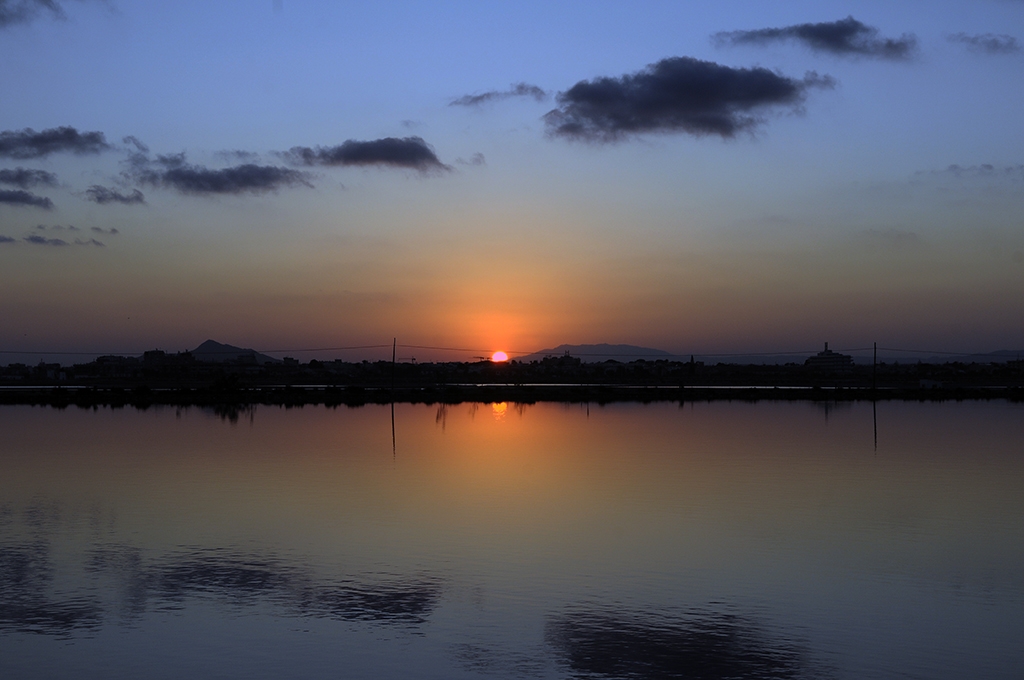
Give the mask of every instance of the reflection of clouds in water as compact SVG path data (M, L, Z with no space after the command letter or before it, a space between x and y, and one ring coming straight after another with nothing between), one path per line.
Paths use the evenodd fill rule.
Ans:
M441 593L441 584L433 578L377 580L373 581L316 579L303 566L264 556L248 555L221 549L205 549L169 556L156 565L138 571L137 577L160 608L182 608L188 598L211 598L237 606L271 605L283 609L287 615L349 621L362 621L399 625L421 625L436 605Z
M50 555L48 542L36 541L15 546L0 545L0 632L9 631L65 636L77 629L95 628L100 624L102 611L97 603L85 595L56 598L50 597L46 592L53 580L54 570Z
M60 525L62 518L62 509L60 504L55 501L47 501L37 500L25 509L22 514L23 521L32 529L36 531L51 531L56 529Z
M164 558L159 565L140 571L140 577L145 580L148 589L161 601L179 607L188 597L212 597L229 601L234 604L253 604L260 600L288 590L290 584L295 578L295 568L273 560L229 553L221 550L197 550Z
M114 591L118 594L120 602L112 605L124 620L132 620L141 617L146 611L148 596L148 580L145 575L141 551L131 546L114 545L94 548L85 563L85 571L96 581L105 580L111 583Z
M543 677L547 668L542 650L538 650L533 653L512 651L481 644L461 643L453 645L452 650L454 656L462 666L473 672L491 675L496 674L517 677Z
M94 548L83 566L87 580L74 592L54 593L55 569L50 557L50 545L45 540L12 545L0 545L0 631L30 632L62 636L83 628L98 628L111 614L136 620L148 611L169 611L185 609L190 600L211 600L233 607L269 606L288 616L377 623L381 625L416 626L424 623L437 604L443 587L439 581L430 577L355 580L316 578L305 566L263 556L216 549L178 552L147 564L138 548L114 544ZM109 601L100 603L93 594L107 591ZM105 583L110 589L97 589Z
M440 584L432 580L413 582L396 580L371 584L348 581L326 585L312 585L302 590L302 599L295 603L299 615L350 621L367 621L392 624L417 625L425 623L427 617L436 605L441 591Z
M741 616L716 612L702 612L676 617L655 613L618 612L599 610L575 611L551 618L547 624L546 638L575 677L595 677L652 679L685 678L720 679L728 678L779 679L822 677L805 665L800 648L788 641L772 639L753 621Z

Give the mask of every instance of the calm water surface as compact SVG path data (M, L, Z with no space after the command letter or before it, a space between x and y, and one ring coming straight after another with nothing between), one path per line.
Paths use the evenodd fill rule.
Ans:
M391 407L282 409L262 407L230 420L202 410L61 410L0 407L0 678L1024 678L1024 406L1004 403L879 404L876 447L871 403L827 408L809 403L590 406L488 404L449 406L398 405Z

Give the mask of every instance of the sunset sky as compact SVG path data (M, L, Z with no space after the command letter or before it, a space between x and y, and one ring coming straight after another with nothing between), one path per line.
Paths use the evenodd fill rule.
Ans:
M0 351L0 363L33 358L31 352L132 352L192 349L207 338L260 350L326 348L398 343L517 352L570 343L626 343L688 353L767 352L880 345L962 353L1024 347L1024 0L908 0L904 2L532 2L345 3L313 0L174 2L0 0ZM291 353L304 359L391 356L389 349ZM419 352L418 358L467 359L471 353Z

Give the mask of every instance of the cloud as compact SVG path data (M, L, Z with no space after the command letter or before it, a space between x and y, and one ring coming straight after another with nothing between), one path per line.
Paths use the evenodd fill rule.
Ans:
M484 154L477 152L472 154L469 159L457 158L455 162L458 164L472 166L486 166L486 160Z
M77 232L81 230L79 228L72 225L66 227L59 225L55 225L48 227L45 225L40 224L35 227L36 230L42 231L51 230L58 231L62 231L66 230L68 231Z
M32 206L47 209L53 208L53 203L49 198L36 195L24 190L0 190L0 204L19 206Z
M992 164L982 164L967 166L963 166L956 164L951 164L947 168L937 171L918 171L918 175L927 174L937 176L949 176L959 179L971 179L980 178L1024 180L1024 164L997 167Z
M122 138L122 142L127 145L135 146L136 152L143 154L148 154L149 150L148 146L142 142L135 136L130 135Z
M988 33L971 35L961 32L945 36L948 41L965 45L970 52L994 55L1002 55L1013 54L1021 52L1021 47L1015 37L1009 35Z
M98 227L91 227L90 230L96 233L103 234L117 235L120 233L118 229L115 228L105 229Z
M813 50L841 56L861 56L892 60L904 60L913 56L917 49L917 38L912 34L904 34L899 38L878 38L879 29L866 25L849 15L847 18L832 22L798 24L784 27L721 32L712 35L712 41L718 46L731 46L748 44L763 45L768 43L793 40L802 43Z
M25 242L34 245L61 247L72 245L63 239L47 237L39 234L31 234L21 239ZM104 243L93 238L85 239L75 238L72 244L78 246L105 247ZM49 228L52 230L62 231L66 229L73 232L81 231L76 227L70 226L66 228L58 225ZM35 229L46 232L47 228L45 225L38 225Z
M57 185L57 180L56 175L47 171L18 167L12 170L10 169L0 169L0 184L5 184L17 186L23 189L27 189L36 186L48 186L52 187Z
M142 183L174 189L184 194L203 195L225 194L236 195L245 193L260 194L275 191L282 187L300 185L311 187L308 173L277 166L265 166L249 163L221 169L212 169L187 163L184 154L162 155L151 161L144 153L134 153L129 159L129 176Z
M66 16L59 2L55 0L0 0L0 28L21 23L28 23L44 12L49 13L53 18L62 19Z
M139 190L135 189L129 194L122 193L116 190L98 185L91 185L85 192L87 199L102 205L112 203L118 203L127 205L140 204L145 204L145 198L143 193Z
M450 102L449 106L479 106L486 103L517 97L530 97L539 102L543 101L548 97L548 93L538 86L520 82L511 85L509 89L501 91L494 90L475 95L465 95Z
M53 246L57 247L68 246L67 242L58 238L49 238L37 235L32 235L22 238L25 242L36 245Z
M160 176L159 183L165 186L170 186L183 193L194 194L219 194L264 193L276 190L283 186L293 186L298 184L310 186L307 174L286 168L251 164L244 164L237 166L215 170L199 166L187 165L166 170Z
M17 241L14 238L2 235L0 235L0 243L13 243Z
M80 132L70 125L38 131L28 128L18 131L0 131L0 157L19 159L41 158L53 153L66 152L81 154L99 153L111 148L102 132Z
M223 150L215 153L217 157L230 162L243 163L257 163L261 160L258 153L241 150Z
M834 79L808 71L803 80L789 78L764 68L735 68L687 57L673 57L659 61L638 72L617 77L602 77L589 81L581 81L556 97L559 107L543 116L549 135L590 141L609 142L642 133L686 133L698 136L714 134L728 139L740 131L752 129L764 121L760 112L776 107L799 108L809 87L834 87Z
M282 154L286 158L292 163L309 166L368 166L373 165L413 169L423 173L451 169L439 160L432 148L419 136L402 138L389 137L370 141L347 140L339 146L314 148L297 146Z

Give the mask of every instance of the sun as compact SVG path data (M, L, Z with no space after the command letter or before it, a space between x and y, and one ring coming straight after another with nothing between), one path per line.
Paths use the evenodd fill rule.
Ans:
M508 356L505 352L501 351L495 351L491 356L491 362L504 362L508 360Z

